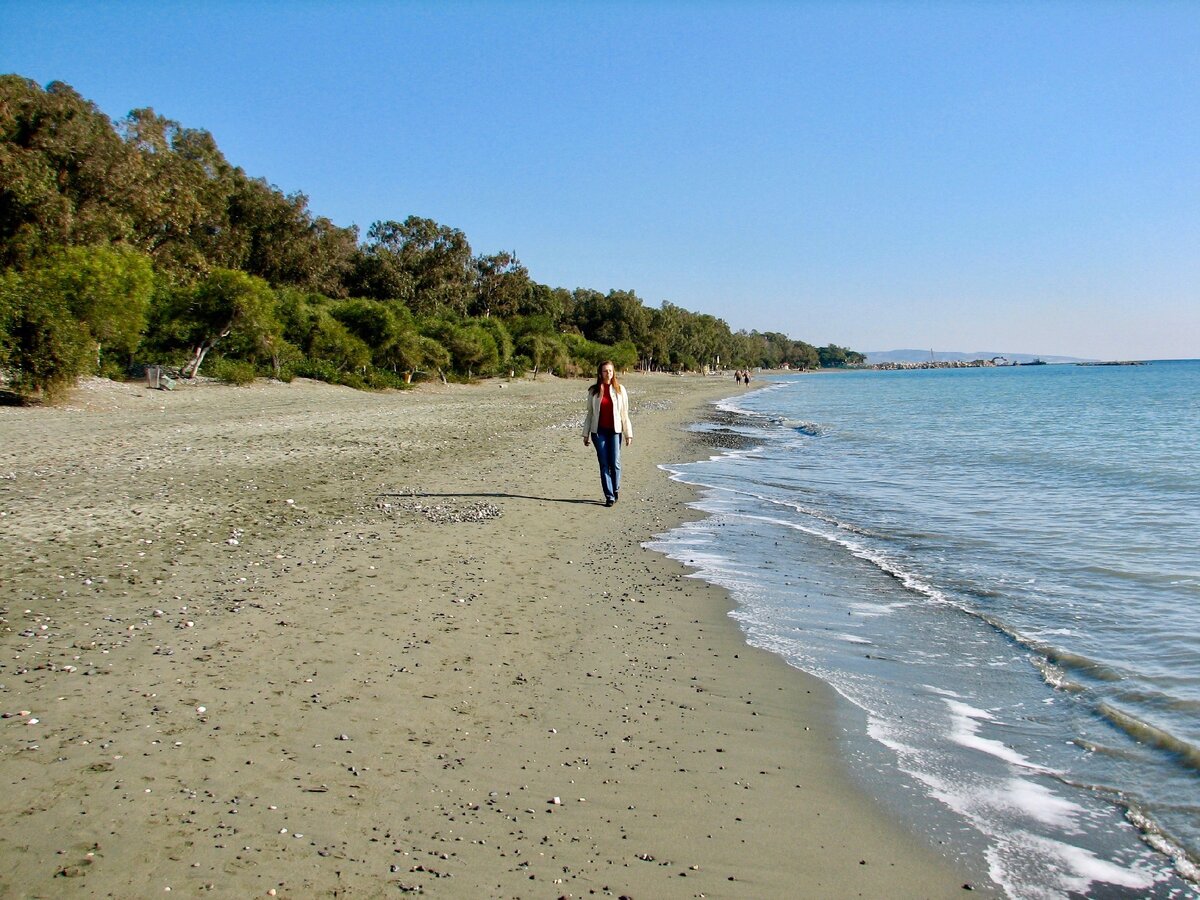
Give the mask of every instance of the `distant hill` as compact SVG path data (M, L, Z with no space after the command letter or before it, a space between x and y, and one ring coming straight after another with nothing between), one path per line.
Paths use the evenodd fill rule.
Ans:
M993 351L962 352L956 351L939 351L933 350L933 359L937 361L970 361L980 359L1002 358L1010 362L1030 362L1039 359L1047 363L1070 363L1088 361L1094 361L1074 357L1017 353L1008 353ZM928 362L931 358L931 351L927 349L898 349L886 351L870 351L865 354L867 364L898 362Z

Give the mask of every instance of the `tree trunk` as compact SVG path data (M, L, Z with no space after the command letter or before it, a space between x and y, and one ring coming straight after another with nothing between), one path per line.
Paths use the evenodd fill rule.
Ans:
M202 344L193 350L193 358L184 368L181 373L182 377L190 380L196 377L198 370L210 348L209 345Z
M197 376L199 368L207 354L220 339L228 335L232 329L232 321L216 335L200 344L195 350L193 359L184 370L183 377L193 379Z

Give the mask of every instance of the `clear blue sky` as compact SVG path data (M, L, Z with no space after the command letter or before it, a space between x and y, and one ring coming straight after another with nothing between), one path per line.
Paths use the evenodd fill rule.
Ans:
M776 330L819 344L834 342L866 351L904 347L1044 353L1103 358L1200 357L1200 2L1151 2L695 2L106 2L0 1L0 71L69 83L114 119L144 105L189 127L209 129L230 161L288 191L303 191L314 211L346 226L418 214L464 230L476 252L515 250L536 280L555 286L633 289L652 307L664 300L724 318L735 329Z

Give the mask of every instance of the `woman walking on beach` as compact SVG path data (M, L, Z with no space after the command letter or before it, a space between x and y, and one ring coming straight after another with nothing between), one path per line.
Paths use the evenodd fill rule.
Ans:
M628 393L616 378L614 364L606 359L598 366L596 382L589 388L583 430L584 445L594 444L599 465L601 485L607 507L611 507L619 498L620 476L620 445L623 438L625 445L630 445L633 430L629 415Z

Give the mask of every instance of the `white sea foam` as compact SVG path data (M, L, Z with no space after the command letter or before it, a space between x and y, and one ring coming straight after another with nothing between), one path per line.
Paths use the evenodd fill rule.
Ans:
M875 603L852 602L848 608L858 616L867 617L877 617L890 615L908 606L908 604L900 602Z
M980 722L996 722L997 720L987 711L975 708L959 701L947 699L945 701L952 714L950 738L958 745L984 753L1011 764L1027 769L1045 772L1050 771L1035 764L1016 750L1000 741L979 736Z
M1025 816L1060 829L1067 833L1081 833L1078 821L1085 811L1077 804L1061 796L1042 783L1028 779L1015 777L1008 780L993 796L993 803L998 807L1006 807Z
M999 883L1007 887L1013 896L1034 898L1038 900L1058 900L1069 895L1087 896L1093 884L1107 884L1134 890L1147 890L1155 885L1155 875L1139 866L1126 867L1100 858L1090 851L1079 846L1028 832L1018 832L999 842L988 852L992 877Z

